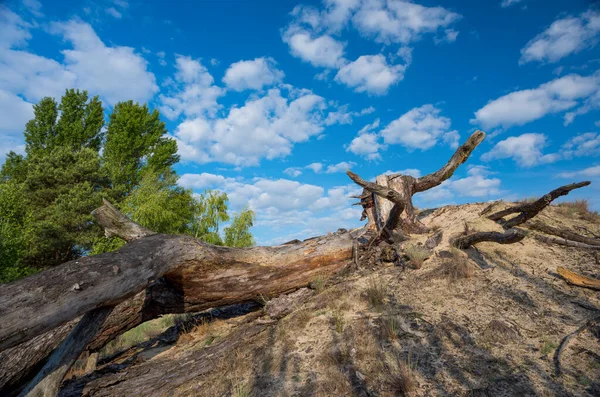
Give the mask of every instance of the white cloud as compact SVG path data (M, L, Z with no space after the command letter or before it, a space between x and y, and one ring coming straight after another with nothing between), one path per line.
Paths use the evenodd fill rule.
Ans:
M577 53L585 49L591 49L596 45L600 34L600 12L590 9L577 17L569 16L559 19L554 22L543 32L539 34L527 43L525 47L521 50L520 64L534 61L547 62L555 62L571 54Z
M5 6L0 4L0 49L23 46L31 36L29 30L32 26L28 23L24 21L21 17L10 10Z
M335 77L336 81L355 89L356 92L365 92L376 95L382 95L386 93L390 87L403 79L407 65L394 65L388 64L385 56L380 54L376 55L365 55L361 56L355 61L347 64L340 69Z
M206 189L216 189L226 192L230 200L231 208L235 211L248 207L256 212L257 221L253 230L260 243L280 243L295 238L305 238L333 231L340 227L359 226L360 210L351 206L352 200L348 197L360 190L353 184L326 189L320 186L284 179L255 178L251 180L228 178L218 175L203 173L201 174L184 174L180 180L182 186L200 191Z
M311 169L313 172L318 173L322 172L323 168L324 167L322 163L318 162L314 162L316 163L312 163L306 166L305 168Z
M292 177L296 177L302 174L301 168L299 167L288 167L290 168L286 168L283 172L288 175Z
M421 171L417 169L416 169L408 168L410 169L406 169L398 171L393 171L389 170L383 173L383 174L387 175L398 174L413 176L413 177L417 178L421 177Z
M348 151L361 156L369 160L377 160L382 158L379 151L385 148L386 146L380 143L379 135L371 133L362 133L352 140L346 149Z
M536 88L517 91L510 93L490 102L475 113L475 119L471 119L471 123L480 125L484 128L493 128L501 126L505 128L517 125L522 125L541 118L546 115L561 112L575 107L585 100L582 107L578 109L579 113L588 111L600 102L600 71L590 76L582 76L575 74L570 74L543 84ZM574 114L570 119L574 118Z
M148 63L144 58L134 52L134 48L126 47L106 47L89 24L72 20L65 23L54 23L51 29L73 45L73 49L61 51L65 58L65 70L77 76L77 80L74 86L88 90L93 93L97 93L111 105L123 100L130 100L145 102L153 96L158 90L155 80L155 76L147 70Z
M339 163L331 165L328 166L325 172L329 174L332 173L340 173L345 172L357 164L353 162L346 162L344 161Z
M585 177L600 177L600 165L596 166L594 166L583 169L578 171L568 172L559 173L558 176L562 178Z
M215 114L220 107L217 102L217 99L224 94L223 88L214 85L214 79L207 69L202 65L200 61L187 56L176 55L176 71L172 91L166 95L162 93L159 97L161 103L160 108L161 112L168 118L172 120L176 119L182 114L188 117L201 116L206 114L211 116Z
M0 89L0 131L5 137L5 134L13 134L19 136L22 134L25 124L33 118L33 108L32 104L9 92Z
M442 203L447 202L456 196L465 197L489 198L491 196L497 196L505 193L500 189L501 181L499 178L489 177L491 173L485 166L470 166L466 177L462 178L452 178L445 181L440 185L415 196L418 201Z
M325 121L325 125L342 124L351 124L354 117L366 115L371 113L375 111L374 107L365 108L360 111L348 111L348 105L342 105L337 107L337 110L329 112Z
M482 155L481 159L485 161L500 159L512 158L520 167L529 167L540 164L555 162L561 157L557 154L543 154L542 151L547 144L547 138L544 134L534 133L528 133L518 136L510 137L497 143L490 151Z
M376 42L389 43L399 43L406 44L418 40L424 33L434 33L441 29L447 28L460 19L461 15L448 10L442 7L428 7L406 1L380 0L362 2L360 8L352 20L354 25L363 35L373 38Z
M107 14L108 14L115 18L120 19L122 18L122 13L117 10L113 7L110 7L105 10Z
M337 67L344 63L344 50L345 44L335 39L329 35L325 35L313 37L310 32L304 30L290 29L283 36L284 41L289 45L291 54L317 67Z
M454 147L458 139L458 132L449 130L451 123L450 119L440 115L441 110L430 104L426 104L418 108L414 108L389 124L380 132L386 144L400 144L410 149L417 149L426 150L436 145L440 138Z
M242 107L232 107L226 117L216 118L200 116L183 122L176 130L174 135L178 142L179 150L183 160L201 163L217 161L240 166L259 165L261 158L272 159L289 155L294 144L307 141L312 137L318 135L324 130L325 122L324 111L328 108L323 98L307 90L298 90L288 86L288 96L284 97L281 89L271 89L262 96L251 96Z
M42 5L40 1L36 0L22 0L23 5L27 8L29 12L31 12L34 16L39 17L43 17L44 15L41 11Z
M374 0L370 1L352 0L324 0L324 5L321 9L311 6L299 5L291 12L292 20L282 32L282 40L288 44L293 55L315 66L328 68L314 77L319 80L326 80L331 69L338 69L335 80L353 88L358 92L366 92L379 95L385 94L390 86L402 80L406 69L411 63L410 48L404 46L396 53L406 61L404 65L390 65L382 54L360 56L353 62L349 62L344 56L346 43L338 38L350 24L363 36L384 44L399 43L404 45L419 40L424 33L441 33L435 39L438 43L442 41L454 42L459 32L451 27L461 16L442 7L427 7L407 1L389 0Z
M561 148L561 153L565 158L569 159L573 157L590 156L595 156L600 155L600 134L592 132L580 134L568 140Z
M501 5L502 8L506 8L511 6L511 5L520 3L524 0L502 0Z
M284 73L280 70L276 68L276 63L274 59L261 57L250 61L241 61L231 64L227 70L222 81L230 88L237 91L241 91L249 89L255 90L259 90L266 86L273 85L282 81L284 77Z

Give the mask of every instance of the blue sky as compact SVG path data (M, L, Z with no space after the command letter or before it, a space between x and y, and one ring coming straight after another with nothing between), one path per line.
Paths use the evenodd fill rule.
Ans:
M181 184L198 192L217 188L228 193L233 211L248 206L258 213L254 232L260 244L272 244L360 225L360 211L347 196L358 191L344 173L349 168L369 180L380 173L403 171L419 177L435 170L446 162L458 144L479 128L489 136L447 183L414 197L419 207L535 196L566 183L587 179L597 182L571 196L588 199L600 210L600 45L600 9L597 2L580 0L566 1L516 0L464 1L427 0L411 2L387 0L263 1L48 1L6 1L0 9L0 160L8 150L23 151L22 130L32 114L31 106L45 96L60 97L65 88L80 88L100 96L108 110L119 101L133 99L159 109L171 135L177 140L182 161L177 167Z

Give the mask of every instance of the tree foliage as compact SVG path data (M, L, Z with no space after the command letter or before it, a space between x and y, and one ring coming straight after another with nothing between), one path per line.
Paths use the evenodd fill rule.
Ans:
M44 98L34 106L34 117L25 127L25 156L10 152L0 170L0 282L6 282L81 256L116 250L125 243L117 238L106 239L90 214L92 210L100 205L102 196L110 199L118 208L143 226L160 233L189 234L214 244L240 247L254 245L254 240L249 230L254 221L254 212L246 210L234 215L231 223L221 232L222 225L229 220L227 194L211 191L198 195L177 185L177 176L173 166L179 161L176 142L168 136L168 132L157 111L131 101L117 103L110 115L105 129L105 112L98 97L89 97L87 91L67 90L59 103L54 98Z

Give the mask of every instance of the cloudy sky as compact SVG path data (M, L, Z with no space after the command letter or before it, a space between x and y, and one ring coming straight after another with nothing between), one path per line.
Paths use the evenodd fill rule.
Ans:
M419 208L495 199L531 197L576 180L590 179L597 183L572 195L587 198L600 210L600 15L598 2L586 0L453 0L420 0L412 2L395 0L251 1L152 1L130 0L68 1L8 0L0 5L0 161L8 150L23 151L23 126L32 116L32 105L47 95L59 98L66 88L80 88L100 96L109 111L119 101L133 99L159 109L171 135L177 140L182 161L177 167L183 185L196 191L219 189L228 193L233 210L251 207L259 216L254 231L260 244L271 244L359 225L360 211L347 196L358 191L344 173L349 168L369 180L380 173L401 171L418 177L438 169L452 154L455 148L478 128L489 135L465 165L442 186L414 197Z

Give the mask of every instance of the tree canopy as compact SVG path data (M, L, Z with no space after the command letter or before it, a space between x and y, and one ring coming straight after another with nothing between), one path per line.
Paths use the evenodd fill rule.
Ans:
M90 98L86 91L68 89L59 102L52 98L44 98L34 106L34 118L28 122L24 130L25 154L8 153L0 171L0 282L7 282L82 256L115 250L125 243L117 238L106 239L90 214L105 197L136 222L158 233L189 234L213 244L243 247L255 245L250 229L254 222L254 213L247 209L230 216L226 193L210 191L197 195L177 184L178 177L173 167L179 161L176 142L168 136L168 131L158 111L132 101L115 104L105 126L105 111L98 96ZM230 224L223 229L223 225L231 220Z

